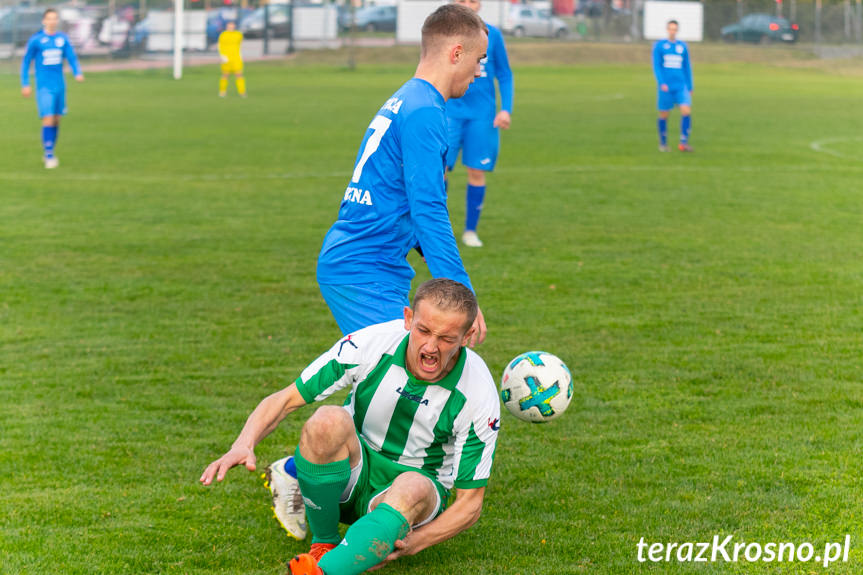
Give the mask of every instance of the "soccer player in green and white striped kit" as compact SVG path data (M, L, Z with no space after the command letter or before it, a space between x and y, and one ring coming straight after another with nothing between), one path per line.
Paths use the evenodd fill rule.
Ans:
M496 386L482 358L466 347L478 309L474 294L462 284L448 279L434 279L420 285L404 318L364 328L341 340L304 370L295 383L263 400L252 413L230 451L209 465L200 479L205 485L222 480L230 468L241 464L254 471L256 464L254 447L290 413L346 387L352 388L344 406L320 406L304 425L293 457L312 535L312 550L289 561L292 575L352 575L442 542L470 527L479 517L495 451L500 418ZM339 521L351 524L344 538L339 536ZM454 487L456 500L447 508L448 494Z

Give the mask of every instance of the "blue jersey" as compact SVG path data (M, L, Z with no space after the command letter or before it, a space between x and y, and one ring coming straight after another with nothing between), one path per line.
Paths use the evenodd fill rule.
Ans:
M488 43L487 54L481 63L481 75L472 83L463 97L448 101L446 107L448 117L460 119L475 119L485 117L492 117L497 113L496 100L495 78L497 79L501 95L501 109L512 114L514 86L512 73L502 34L496 27L487 24L488 32Z
M53 92L62 92L65 88L65 83L63 75L63 59L67 59L75 75L80 75L81 71L77 58L67 36L59 31L51 36L41 31L32 36L28 42L26 51L22 60L21 75L21 86L25 87L30 85L29 70L31 61L35 61L35 72L37 88L41 90L49 90Z
M684 88L692 92L693 86L692 74L687 45L681 41L672 42L668 40L662 40L655 43L653 50L653 67L657 82L660 86L666 84L670 91L676 91Z
M414 272L406 260L408 252L420 245L432 277L452 279L472 288L458 251L449 217L444 181L444 160L447 148L447 124L444 98L434 86L425 80L414 78L403 85L382 107L369 125L359 150L352 177L342 199L337 220L326 235L318 261L317 276L319 283L333 285L363 284L378 282L394 285L409 291Z

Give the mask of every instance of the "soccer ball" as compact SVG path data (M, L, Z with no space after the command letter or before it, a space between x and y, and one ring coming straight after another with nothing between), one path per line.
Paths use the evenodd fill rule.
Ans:
M521 354L512 360L504 371L501 382L501 399L510 412L519 419L536 423L547 422L560 416L567 409L573 394L573 385L570 371L561 359L550 353L539 351L533 351Z

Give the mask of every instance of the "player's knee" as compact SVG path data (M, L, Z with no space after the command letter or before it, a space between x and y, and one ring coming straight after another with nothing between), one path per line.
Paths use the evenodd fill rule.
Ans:
M468 169L468 180L470 185L475 186L486 186L486 175L484 171L470 168L472 169Z
M344 444L345 439L349 434L354 432L353 422L348 414L343 408L336 406L322 406L307 420L303 427L301 435L301 443L326 451L330 447L340 446Z
M398 510L412 523L422 520L430 511L437 499L435 489L431 481L425 476L417 472L405 472L396 477L391 487L384 495L382 501Z
M660 112L659 113L659 117L662 119L668 119L669 115L670 117L670 112L668 111L662 111Z

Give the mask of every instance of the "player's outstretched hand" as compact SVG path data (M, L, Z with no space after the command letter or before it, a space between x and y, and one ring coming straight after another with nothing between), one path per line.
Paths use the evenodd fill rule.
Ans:
M668 92L669 90L668 85L664 84L663 83L660 87L660 90L664 92Z
M75 80L78 82L84 82L85 79L83 74L80 74L75 76Z
M394 544L394 550L386 557L384 561L373 567L368 571L374 571L383 567L389 563L401 557L416 554L418 550L413 549L410 543L410 532L405 539L396 540Z
M30 86L23 86L21 90L22 96L26 98L30 97L32 93L32 90Z
M478 308L477 312L477 316L473 325L473 332L468 343L469 347L474 347L479 344L482 344L486 338L487 328L481 309Z
M210 464L203 473L199 481L206 485L210 485L214 478L220 482L224 479L226 472L230 469L238 465L244 465L250 471L255 471L256 467L256 457L252 449L244 447L234 447L220 458Z
M505 129L509 129L511 124L511 117L510 113L504 110L500 110L497 114L492 125L497 128L498 127Z

